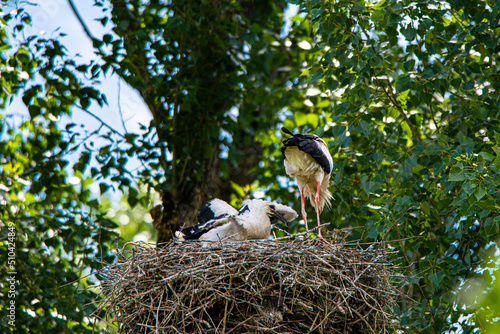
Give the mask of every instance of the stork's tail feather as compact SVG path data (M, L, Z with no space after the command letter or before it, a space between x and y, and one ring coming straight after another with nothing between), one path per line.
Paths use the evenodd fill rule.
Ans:
M318 206L320 212L322 212L325 207L329 208L330 210L331 206L331 201L333 198L332 194L327 190L320 194ZM315 198L314 193L307 197L309 197L311 205L315 208Z
M285 133L293 136L294 134L290 131L284 127L282 127L281 130Z
M331 201L333 198L333 196L329 190L326 190L323 197L324 204L323 207L326 206L329 210L331 207Z

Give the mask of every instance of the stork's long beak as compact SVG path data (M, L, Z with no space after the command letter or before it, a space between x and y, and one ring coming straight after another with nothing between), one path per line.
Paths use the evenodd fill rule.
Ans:
M281 213L275 209L271 209L271 212L268 214L271 219L271 223L274 224L278 222L276 220L280 221L284 223L289 227L289 223Z

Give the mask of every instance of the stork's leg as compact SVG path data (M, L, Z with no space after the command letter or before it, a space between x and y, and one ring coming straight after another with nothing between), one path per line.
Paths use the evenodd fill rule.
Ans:
M305 197L302 189L300 189L301 203L301 212L305 227L307 234L308 239L309 237L309 231L307 221L307 215L305 209Z
M321 184L319 180L317 183L317 189L315 197L315 201L316 207L315 206L316 211L318 228L318 238L328 244L329 244L326 240L322 235L321 230L320 214L319 205L319 193Z

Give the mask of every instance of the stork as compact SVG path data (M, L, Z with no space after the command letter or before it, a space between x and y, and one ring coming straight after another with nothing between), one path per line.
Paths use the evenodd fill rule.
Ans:
M189 227L185 227L175 233L178 240L191 240L196 239L206 241L238 241L267 239L270 233L271 225L280 221L287 224L298 216L296 212L290 207L280 204L259 199L245 200L241 208L237 210L224 201L219 199L213 199L199 212L197 218L199 224Z
M315 135L310 135L294 134L283 127L283 132L292 136L284 141L281 150L284 160L285 170L288 175L296 179L300 191L301 201L301 211L307 233L309 236L309 231L307 223L307 215L305 209L305 197L309 198L311 203L315 207L318 226L318 238L326 242L321 233L320 213L323 209L325 205L329 205L330 201L333 197L328 189L330 176L333 168L333 162L332 157L325 142L319 137Z

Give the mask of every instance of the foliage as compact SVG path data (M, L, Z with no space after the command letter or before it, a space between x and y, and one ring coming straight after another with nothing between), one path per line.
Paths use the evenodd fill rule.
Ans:
M484 255L481 274L475 277L467 278L461 288L458 297L463 300L463 304L470 305L470 309L474 310L475 320L483 328L485 333L498 333L500 330L500 322L498 322L498 316L500 313L500 307L498 303L500 296L500 270L498 256L495 247L487 246Z
M8 107L12 94L22 95L32 117L19 128L3 123L0 141L2 221L15 221L26 266L26 273L68 282L77 277L79 267L91 268L100 243L105 257L114 224L101 218L99 204L89 198L88 185L98 181L101 193L115 187L124 192L130 205L148 207L152 187L161 194L164 209L157 240L166 242L181 224L193 222L196 212L210 197L220 197L235 205L245 197L263 195L297 207L297 186L285 176L280 149L280 126L322 136L329 144L335 163L331 189L334 195L331 208L324 211L321 219L332 222L331 228L352 227L351 239L387 241L396 261L413 278L406 288L412 299L402 301L396 309L403 331L440 333L461 326L465 333L485 328L471 300L462 296L486 265L485 248L496 249L500 204L499 51L498 1L461 0L377 1L293 1L299 8L290 31L283 31L283 13L286 1L174 0L168 2L131 0L95 0L105 15L100 23L111 26L112 33L92 39L100 62L82 65L70 59L57 39L23 38L10 50L5 29L0 30L2 40L0 104ZM103 128L82 139L71 125L65 130L60 128L59 117L70 114L70 108L106 103L105 97L94 89L96 79L112 70L142 95L154 119L143 135L117 132L103 123ZM73 325L43 306L54 299L35 297L40 290L49 295L74 291L72 287L45 289L36 279L27 284L24 310L32 309L45 329ZM84 301L60 299L57 312L82 324ZM4 24L20 32L30 19L20 11L16 17L4 16ZM75 166L68 166L66 154L77 151L82 154ZM142 166L135 174L126 167L129 159L138 159ZM67 173L71 168L80 186L70 184ZM100 148L91 143L96 135L107 143ZM27 325L34 321L28 310L23 312ZM75 295L89 301L91 292ZM292 231L304 229L295 221ZM311 205L307 207L310 217L314 217ZM140 193L138 184L149 189ZM68 316L70 308L78 315Z
M499 232L500 182L500 133L498 113L500 100L498 83L499 55L498 2L468 1L386 1L377 2L351 1L326 2L308 1L298 3L306 17L295 17L299 24L308 24L315 41L302 76L305 83L315 84L322 93L311 100L319 110L322 105L333 108L327 124L317 131L330 139L331 152L335 153L336 166L333 205L330 216L335 226L363 227L353 230L353 237L361 236L367 240L396 239L401 241L389 244L397 253L401 267L406 267L414 278L408 290L413 302L400 305L401 326L407 330L440 333L455 328L459 322L466 333L480 325L470 305L456 298L456 292L466 278L476 276L482 265L481 256L485 248ZM467 322L460 319L461 314L469 316Z
M82 84L80 77L86 74L87 66L81 67L65 55L65 48L57 40L32 37L22 39L23 26L29 23L30 18L23 10L3 15L1 21L2 53L0 57L1 86L0 99L3 108L9 105L14 94L22 95L23 101L28 107L30 119L21 119L16 115L2 112L0 116L0 213L1 229L0 250L5 260L9 254L9 266L3 263L0 270L2 281L0 293L4 302L0 308L0 316L7 321L10 303L15 300L15 319L12 324L2 320L0 327L1 333L20 332L46 333L51 330L58 333L92 333L92 325L87 317L95 308L92 302L96 295L92 290L77 291L87 286L86 278L76 285L72 283L100 266L96 259L112 261L108 241L114 240L116 224L103 218L99 211L99 203L91 198L88 186L92 181L76 168L71 182L68 175L68 154L79 147L81 139L69 128L61 129L57 121L61 116L69 114L71 107L77 103L84 107L92 100L102 104L103 96L89 85ZM10 42L6 24L12 27L16 43ZM8 276L16 280L13 286L4 281Z
M121 249L128 241L140 241L150 243L154 243L157 237L156 231L152 226L152 220L150 214L146 208L141 205L137 205L132 208L128 202L129 194L124 194L120 199L107 193L100 198L100 211L105 213L107 219L114 221L118 224L117 232L120 237L117 241L116 246ZM152 197L152 196L144 193L142 188L138 188L138 194L143 198ZM158 202L157 196L154 196L154 202Z
M105 67L112 67L126 82L139 91L150 109L153 119L148 131L151 135L145 138L134 138L128 142L132 146L121 152L122 156L139 156L147 166L138 173L144 183L152 185L162 194L164 214L159 230L158 242L167 241L171 236L171 232L186 222L193 222L197 211L209 198L216 197L239 202L256 176L252 171L259 163L266 148L259 140L261 135L276 128L280 109L292 104L299 92L286 83L293 76L298 76L297 69L306 52L297 47L297 36L303 36L305 31L297 30L296 35L281 39L285 1L219 1L214 5L213 1L172 1L167 3L113 0L109 21L105 18L102 23L113 22L113 34L106 34L101 41L94 38L94 42L104 54ZM119 170L123 164L115 159L106 164L107 169ZM97 1L101 5L107 9L104 1Z

